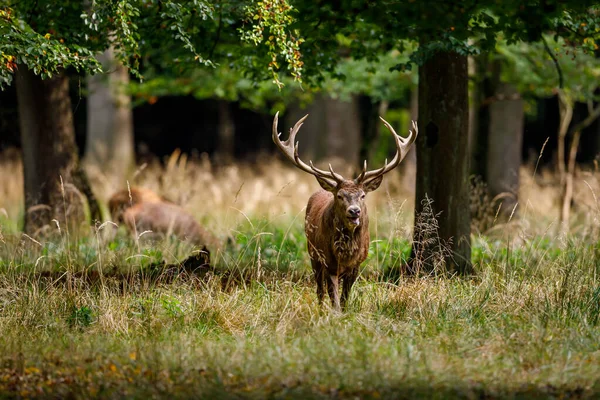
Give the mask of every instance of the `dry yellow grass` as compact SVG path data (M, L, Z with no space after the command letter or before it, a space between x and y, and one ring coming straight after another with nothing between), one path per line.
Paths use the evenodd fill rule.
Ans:
M157 160L149 164L144 164L131 174L129 180L130 186L142 186L169 197L192 213L210 229L220 235L226 235L231 227L248 218L265 218L286 222L302 216L308 197L320 187L313 177L273 158L267 158L256 164L236 164L215 169L207 158L191 160L184 154L175 151L166 161L164 166ZM516 210L520 217L519 221L529 228L537 227L536 234L558 220L560 193L556 176L546 169L537 172L535 178L531 167L525 166L520 171L519 203ZM401 210L401 219L409 226L411 222L414 194L410 186L414 181L414 168L405 168L407 176L395 170L387 176L379 190L369 195L368 202L371 214L376 215L383 227L394 221L393 225L397 226L398 211ZM0 216L9 222L9 229L16 227L23 212L23 177L19 153L12 153L0 159L0 174L2 181L0 188ZM593 171L578 171L575 181L573 227L580 230L588 221L588 215L598 213L597 195L600 191L598 175ZM104 205L113 192L128 187L125 180L118 189L99 171L90 170L95 194Z

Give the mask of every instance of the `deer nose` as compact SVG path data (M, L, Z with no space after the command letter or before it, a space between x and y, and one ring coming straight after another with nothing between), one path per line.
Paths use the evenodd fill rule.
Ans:
M359 207L357 206L352 206L348 208L348 214L353 217L357 217L359 216L361 211Z

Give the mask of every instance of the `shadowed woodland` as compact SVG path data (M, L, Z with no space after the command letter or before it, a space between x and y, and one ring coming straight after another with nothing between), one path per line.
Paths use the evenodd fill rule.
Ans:
M0 332L0 397L17 398L596 398L600 392L600 219L598 155L600 151L600 7L588 1L334 2L314 1L82 0L0 0Z

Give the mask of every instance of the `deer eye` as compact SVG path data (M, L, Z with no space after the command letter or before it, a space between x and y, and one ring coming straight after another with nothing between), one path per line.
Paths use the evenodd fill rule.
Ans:
M367 194L362 193L364 194L361 194L360 198L363 199L365 199L366 195Z
M341 193L338 193L337 196L338 199L342 199L342 197L343 197Z

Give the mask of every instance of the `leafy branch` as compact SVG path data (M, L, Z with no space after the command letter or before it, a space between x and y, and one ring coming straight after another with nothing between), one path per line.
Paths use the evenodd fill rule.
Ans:
M55 39L50 33L43 35L36 32L24 21L14 16L13 9L4 7L0 12L0 36L2 40L0 44L0 90L12 83L13 75L19 65L25 66L44 79L50 78L64 68L72 67L79 71L87 71L91 73L97 73L102 71L101 66L89 49L73 44L69 46L65 44L63 39Z
M288 31L288 27L294 20L290 13L295 9L285 0L263 0L246 7L246 22L249 26L240 29L242 41L251 43L257 46L263 43L267 46L267 52L270 59L267 70L271 72L275 84L280 88L284 85L280 80L278 74L280 67L279 59L283 58L295 81L302 82L302 69L303 63L299 49L304 40L297 31Z

